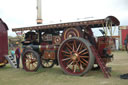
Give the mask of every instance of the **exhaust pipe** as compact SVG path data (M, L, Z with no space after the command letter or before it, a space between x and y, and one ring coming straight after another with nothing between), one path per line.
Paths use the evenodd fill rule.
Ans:
M41 10L41 0L37 0L37 24L42 24L42 16L41 13L42 15Z

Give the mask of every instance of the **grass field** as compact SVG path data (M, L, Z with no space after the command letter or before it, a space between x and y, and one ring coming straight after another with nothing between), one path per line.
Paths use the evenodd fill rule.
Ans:
M63 73L59 66L55 66L54 68L49 69L45 69L41 68L36 72L27 72L22 69L15 69L10 67L10 65L5 66L7 67L1 68L0 69L0 85L128 85L128 80L124 80L119 77L121 74L128 73L128 54L125 52L119 51L115 51L117 52L113 52L114 56L114 58L113 62L109 63L108 66L112 67L112 71L111 73L112 77L108 79L104 78L104 76L102 72L100 71L91 71L87 74L82 77L77 76L73 76L67 75Z

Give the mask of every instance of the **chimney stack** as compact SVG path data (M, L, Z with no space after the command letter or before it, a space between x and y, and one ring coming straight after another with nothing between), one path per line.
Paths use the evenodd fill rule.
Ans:
M37 24L42 24L42 16L41 13L42 15L41 10L41 0L37 0Z

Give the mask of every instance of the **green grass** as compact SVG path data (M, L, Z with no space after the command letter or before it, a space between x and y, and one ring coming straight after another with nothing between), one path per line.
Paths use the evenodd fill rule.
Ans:
M112 67L112 73L111 71L112 77L108 79L104 78L104 77L103 73L99 70L100 71L91 71L87 74L82 77L78 76L73 76L67 75L63 73L59 66L55 66L52 68L48 69L38 68L40 69L36 72L27 72L21 68L19 69L17 69L11 68L9 64L5 67L4 68L0 68L0 85L128 85L128 80L124 80L119 78L120 75L124 73L128 73L128 54L126 52L122 52L118 51L120 52L114 52L115 58L113 62L107 65Z

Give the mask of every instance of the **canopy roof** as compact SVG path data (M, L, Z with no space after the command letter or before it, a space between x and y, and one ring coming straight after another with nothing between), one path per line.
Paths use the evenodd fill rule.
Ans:
M106 23L112 22L112 26L118 26L120 23L118 19L116 17L112 16L109 16L104 19L91 20L85 21L73 22L65 23L55 24L45 25L37 26L25 27L17 28L13 28L12 31L19 31L34 30L42 30L43 31L52 29L57 30L65 30L63 29L69 27L82 26L80 27L87 26L91 26L92 28L103 27L104 24L104 27Z

